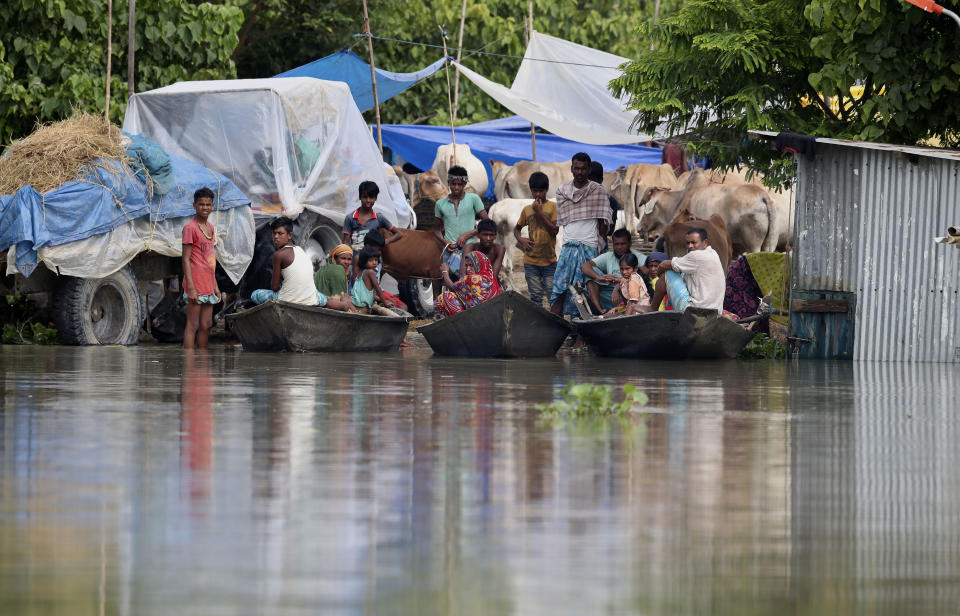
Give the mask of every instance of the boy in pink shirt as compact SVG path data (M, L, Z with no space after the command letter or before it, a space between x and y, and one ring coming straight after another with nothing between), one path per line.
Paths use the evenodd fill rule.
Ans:
M184 298L187 302L187 318L184 333L184 348L191 349L195 347L203 349L207 348L212 321L213 306L221 301L221 295L215 277L216 260L215 251L215 230L208 218L213 209L214 192L205 187L195 191L194 200L195 216L183 229L182 249Z

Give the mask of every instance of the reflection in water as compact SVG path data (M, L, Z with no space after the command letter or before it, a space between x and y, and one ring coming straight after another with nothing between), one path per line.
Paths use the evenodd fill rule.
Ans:
M2 348L0 376L0 614L330 613L420 614L767 613L951 613L960 602L958 422L948 403L957 379L954 366L850 363L654 363L611 361L579 356L546 361L462 361L420 355L261 355L220 348L204 354L164 348ZM647 414L633 427L541 424L533 408L571 379L615 385L631 382L650 394Z

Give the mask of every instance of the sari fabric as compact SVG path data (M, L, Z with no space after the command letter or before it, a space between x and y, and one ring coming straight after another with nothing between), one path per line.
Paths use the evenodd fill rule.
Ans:
M466 275L456 282L452 291L445 291L435 299L435 308L441 315L448 316L459 313L467 309L478 305L502 293L502 289L494 275L492 266L487 256L478 251L472 251L463 258L470 260L473 265L475 273L470 275Z

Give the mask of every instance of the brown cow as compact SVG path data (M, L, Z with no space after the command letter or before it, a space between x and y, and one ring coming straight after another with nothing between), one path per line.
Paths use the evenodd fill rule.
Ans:
M687 254L685 235L692 229L701 228L707 231L709 244L717 252L725 273L732 259L731 244L731 239L723 220L719 215L715 214L706 220L700 219L692 215L688 210L682 209L664 230L664 244L665 252L671 257L678 257Z
M436 236L432 230L402 230L403 238L386 246L383 251L384 260L383 267L384 271L398 280L404 280L420 278L428 278L439 279L442 252L444 245ZM393 234L388 230L383 230L384 237L389 237Z
M637 231L637 222L640 218L639 205L642 196L649 187L674 188L677 182L673 169L668 163L659 165L639 163L617 168L615 179L611 185L607 185L605 176L604 187L617 199L623 209L623 226L634 235Z

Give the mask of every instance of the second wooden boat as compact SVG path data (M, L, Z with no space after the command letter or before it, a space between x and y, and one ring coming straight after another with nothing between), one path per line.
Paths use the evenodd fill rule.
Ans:
M569 323L532 302L516 292L507 291L486 302L457 314L417 328L437 355L481 358L500 357L508 358L549 357L555 354L572 329Z

